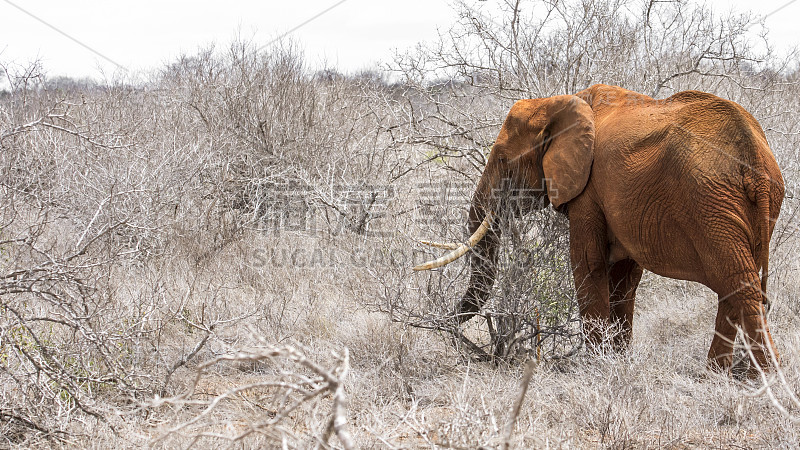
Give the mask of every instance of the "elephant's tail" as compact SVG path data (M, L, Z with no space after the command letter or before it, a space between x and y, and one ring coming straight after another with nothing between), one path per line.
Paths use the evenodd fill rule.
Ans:
M761 251L757 258L757 263L761 269L761 290L764 296L766 296L769 270L769 247L771 223L770 204L770 179L765 170L763 163L761 163L755 174L758 181L755 185L755 193L757 210L758 226L760 230L760 235Z
M770 180L761 158L757 158L755 162L745 174L745 189L747 196L756 206L756 221L753 225L753 238L752 249L757 268L761 270L761 291L766 294L769 269L769 260L770 216Z
M762 229L761 232L762 245L761 258L761 290L764 296L766 295L769 270L769 227L770 223L769 206L769 197L767 193L766 209L760 206L759 208L762 212L764 219L760 225Z

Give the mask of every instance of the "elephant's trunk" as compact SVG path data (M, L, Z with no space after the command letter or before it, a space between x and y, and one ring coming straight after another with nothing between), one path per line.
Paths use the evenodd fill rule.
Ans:
M496 275L496 266L500 235L499 227L495 226L474 248L470 256L470 269L471 273L468 287L461 300L457 312L459 324L467 321L478 312L489 297ZM469 223L470 232L480 226L480 218L483 214L484 208L474 201L470 210ZM493 217L496 224L499 214L495 213Z
M479 182L473 197L468 220L468 229L471 234L482 225L481 219L491 211L492 227L476 246L470 254L470 278L468 287L461 300L456 312L459 324L467 321L479 311L489 297L495 280L500 233L499 222L505 212L501 210L504 206L497 195L501 187L501 177L497 166L490 160Z
M484 171L473 197L469 215L468 228L471 238L465 243L448 243L444 244L424 241L428 245L452 250L448 254L438 259L415 266L413 270L427 270L443 266L470 252L470 265L471 275L469 284L456 312L460 324L476 314L488 298L495 279L497 257L500 234L497 224L503 211L498 211L505 206L505 202L500 201L495 194L501 189L499 173L496 166L490 162Z

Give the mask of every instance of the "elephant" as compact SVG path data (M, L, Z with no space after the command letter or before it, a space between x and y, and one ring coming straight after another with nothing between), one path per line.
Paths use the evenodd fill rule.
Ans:
M477 314L489 297L495 276L500 234L499 219L508 205L497 192L512 190L531 193L522 203L527 210L551 206L567 216L569 227L569 252L584 337L589 350L607 345L621 352L630 345L636 290L645 269L662 276L701 283L719 295L715 329L706 364L713 370L729 371L732 365L733 343L740 326L753 352L752 361L766 369L779 359L766 321L769 244L784 196L784 184L778 164L756 119L737 103L701 91L684 91L660 100L616 86L597 84L575 94L516 101L502 124L472 198L468 219L469 241L461 244L437 244L452 251L441 258L416 266L414 270L426 270L442 266L470 253L470 280L456 313L460 324Z

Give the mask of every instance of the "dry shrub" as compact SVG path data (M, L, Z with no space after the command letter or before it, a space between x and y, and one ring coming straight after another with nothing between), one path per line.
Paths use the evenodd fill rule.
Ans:
M218 165L204 175L218 188L213 196L223 210L237 210L238 225L273 231L280 228L306 229L310 214L317 214L320 230L340 231L345 228L363 234L367 229L395 158L383 145L381 98L373 85L382 81L366 76L348 78L330 69L313 73L305 67L302 52L292 42L280 42L266 51L259 51L252 43L237 41L221 54L212 47L194 56L185 56L164 70L158 82L192 112L194 125L201 128L210 153L218 157Z
M252 445L300 448L314 444L328 447L331 436L335 434L344 449L354 448L351 434L347 429L346 404L343 382L349 370L347 349L341 354L334 353L335 363L329 368L312 361L301 351L291 346L269 346L263 342L247 350L241 350L218 356L199 365L194 380L184 394L168 398L157 398L145 407L156 411L170 405L178 412L178 424L170 427L152 442L172 446L186 441L190 447L196 444L207 445L214 441L242 442L246 440ZM250 383L230 387L218 386L206 379L207 371L224 362L229 363L242 363L258 366L259 378ZM232 403L246 412L241 418L231 418L226 403ZM261 420L252 421L251 415L262 416ZM309 425L323 427L308 429Z

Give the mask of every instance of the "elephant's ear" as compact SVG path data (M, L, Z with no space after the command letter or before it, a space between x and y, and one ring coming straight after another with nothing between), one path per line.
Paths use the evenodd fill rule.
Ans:
M573 199L583 191L589 179L593 157L593 149L595 137L594 116L592 109L584 100L572 95L552 97L548 106L548 116L550 120L545 130L549 139L546 152L542 160L543 169L547 184L548 198L555 208Z

